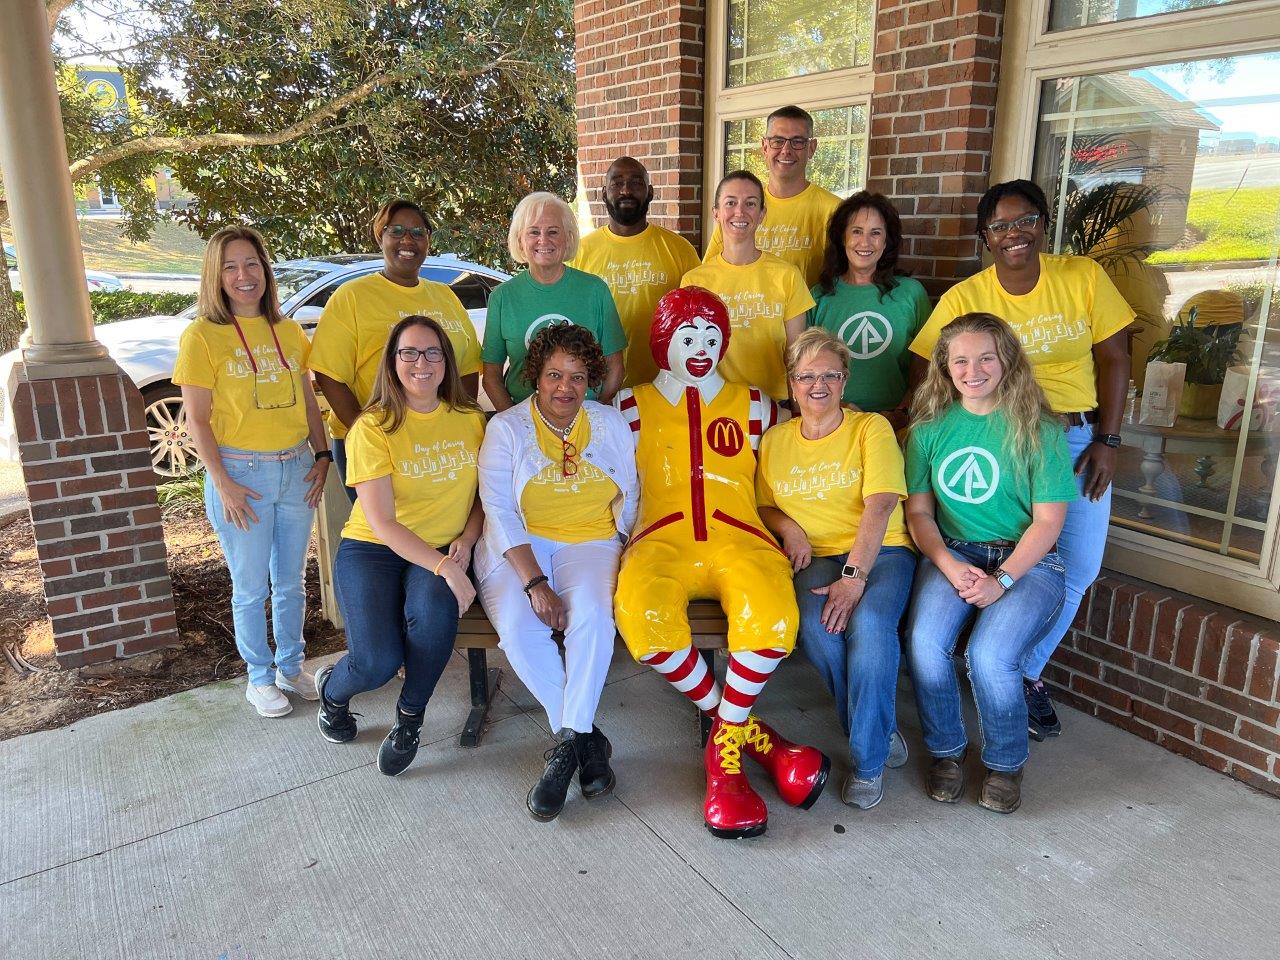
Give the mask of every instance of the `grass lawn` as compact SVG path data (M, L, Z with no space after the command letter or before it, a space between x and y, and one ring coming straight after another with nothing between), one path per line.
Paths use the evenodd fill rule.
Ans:
M1155 252L1146 262L1153 264L1265 260L1271 256L1277 242L1277 223L1280 216L1280 186L1192 191L1190 196L1187 223L1207 239L1186 249Z
M86 268L115 273L168 273L199 274L204 242L198 235L179 224L161 221L151 239L141 244L135 244L121 237L119 221L104 219L81 219L80 227Z

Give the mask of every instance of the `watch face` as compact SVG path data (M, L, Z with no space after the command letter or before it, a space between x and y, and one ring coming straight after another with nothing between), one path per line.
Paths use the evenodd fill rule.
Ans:
M1013 578L1008 573L1000 573L997 577L997 581L1004 589L1008 590L1013 586L1014 582Z

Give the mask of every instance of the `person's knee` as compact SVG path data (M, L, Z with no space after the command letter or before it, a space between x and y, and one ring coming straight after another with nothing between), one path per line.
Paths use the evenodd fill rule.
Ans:
M965 655L966 664L970 677L976 682L989 682L1013 674L1021 675L1021 667L1018 659L1010 655L1011 651L1004 643L992 642L989 638L975 637L971 639Z

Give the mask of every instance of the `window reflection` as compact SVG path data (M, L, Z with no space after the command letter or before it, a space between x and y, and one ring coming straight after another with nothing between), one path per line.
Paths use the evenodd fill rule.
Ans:
M1053 31L1152 16L1199 8L1223 5L1236 0L1052 0L1049 29Z
M834 4L820 0L730 0L727 43L728 48L726 86L733 87L845 68L869 65L874 31L874 0L852 0L848 3Z

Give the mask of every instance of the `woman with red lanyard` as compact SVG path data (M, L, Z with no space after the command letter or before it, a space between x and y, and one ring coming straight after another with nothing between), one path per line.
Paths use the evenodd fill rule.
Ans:
M312 676L304 670L304 567L314 515L332 458L317 403L305 370L310 347L300 325L281 316L275 282L261 235L247 227L227 227L213 235L204 254L197 319L182 333L173 381L181 386L189 427L205 469L206 514L220 540L232 579L232 616L237 648L248 667L247 699L263 717L280 717L292 710L286 691L313 701L317 696ZM270 594L275 652L268 645L264 604Z

